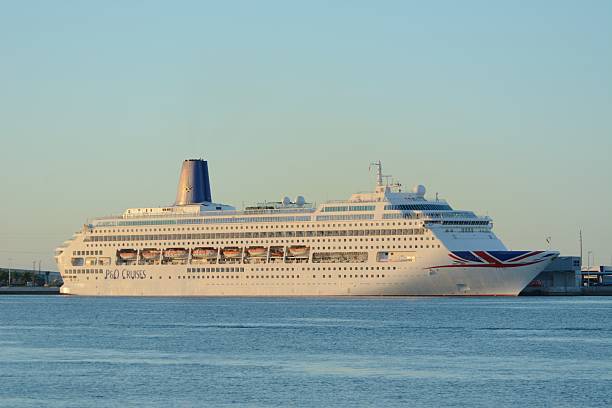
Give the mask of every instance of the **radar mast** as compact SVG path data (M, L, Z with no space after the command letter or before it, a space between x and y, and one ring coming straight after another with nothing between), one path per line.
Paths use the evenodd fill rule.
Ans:
M372 166L376 166L377 170L377 187L382 187L383 185L382 162L379 159L377 162L374 162L370 163L369 171L370 169L371 171Z
M388 178L392 177L389 175L383 175L382 170L382 164L380 160L376 161L378 162L374 162L370 163L370 165L369 169L371 170L372 166L375 166L376 168L377 177L376 192L384 192L385 190L385 186L383 183L383 178L387 179L387 187L388 185Z

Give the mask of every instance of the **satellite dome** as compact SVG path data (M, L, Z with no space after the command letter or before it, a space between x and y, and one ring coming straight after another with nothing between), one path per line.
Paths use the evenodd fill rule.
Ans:
M298 196L297 195L295 203L299 206L303 206L305 203L305 199L302 195Z
M285 196L282 201L282 204L285 206L289 205L290 203L291 205L291 201L289 197Z
M421 185L417 185L413 187L412 192L415 194L420 196L424 196L426 192L426 190L425 186Z

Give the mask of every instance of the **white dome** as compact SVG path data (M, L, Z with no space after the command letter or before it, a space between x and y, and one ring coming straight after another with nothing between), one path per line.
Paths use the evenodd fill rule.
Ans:
M301 196L297 196L295 202L298 206L303 206L305 203L305 199L304 197L300 195Z
M421 185L417 185L413 187L412 192L415 194L420 196L424 196L426 192L426 190L425 186Z
M282 201L282 204L286 206L292 203L291 202L291 201L289 197L285 196Z

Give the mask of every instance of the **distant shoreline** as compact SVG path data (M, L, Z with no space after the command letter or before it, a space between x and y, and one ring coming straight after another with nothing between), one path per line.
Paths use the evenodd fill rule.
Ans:
M0 287L0 295L60 295L60 287L37 287L15 286L10 287Z

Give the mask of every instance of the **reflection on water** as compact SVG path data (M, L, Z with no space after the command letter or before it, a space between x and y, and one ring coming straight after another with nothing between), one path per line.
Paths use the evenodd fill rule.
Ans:
M605 406L612 402L612 298L448 298L268 299L17 297L0 298L0 378L0 406L14 407L183 406L497 406Z

